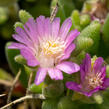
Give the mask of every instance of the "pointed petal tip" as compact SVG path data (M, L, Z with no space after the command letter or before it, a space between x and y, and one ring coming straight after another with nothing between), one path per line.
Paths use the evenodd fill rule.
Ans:
M71 74L76 72L80 70L80 66L74 63L65 61L57 65L57 68L60 69L60 70L65 72L66 73Z
M86 53L86 58L91 58L90 55L91 54Z
M71 90L78 91L76 92L81 92L81 85L78 84L74 82L70 81L68 82L66 82L66 87Z
M47 74L47 70L42 68L39 68L36 74L35 81L34 81L36 85L38 85L43 82Z
M80 32L76 29L72 30L75 31L79 36Z
M55 68L50 68L49 70L48 68L48 73L51 79L58 80L63 80L63 75L61 71L59 69Z
M105 78L104 81L103 86L104 88L108 88L109 86L109 78Z

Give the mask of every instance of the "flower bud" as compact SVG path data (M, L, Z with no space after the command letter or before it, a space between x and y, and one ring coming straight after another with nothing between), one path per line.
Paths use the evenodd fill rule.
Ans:
M20 21L21 19L22 23L27 23L25 22L29 21L27 20L33 16L31 15L27 12L24 10L20 10L19 13Z
M19 55L16 55L18 56L14 56L16 57L14 58L16 62L17 62L21 64L26 64L27 63L23 56Z
M93 97L97 104L102 104L103 103L103 99L101 95L97 94L96 93Z
M61 96L64 91L64 83L63 85L62 81L55 81L50 84L44 84L42 91L42 93L43 93L45 97L51 98L55 98Z
M15 31L17 27L23 28L23 24L20 22L16 22L14 25L14 29Z

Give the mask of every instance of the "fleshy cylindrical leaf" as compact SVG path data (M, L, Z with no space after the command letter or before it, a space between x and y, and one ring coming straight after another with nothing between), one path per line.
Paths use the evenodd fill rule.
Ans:
M78 38L83 37L91 38L93 41L94 42L92 47L90 47L87 51L93 54L97 53L99 51L97 51L99 46L100 36L100 32L101 26L99 22L95 21L93 21L90 25L83 29Z
M79 54L81 51L86 50L92 46L94 42L93 41L90 37L78 37L75 43L76 44L76 48L74 54Z
M106 45L109 47L109 13L106 18L105 22L102 29L103 37L104 40Z
M21 69L21 73L20 78L21 81L24 86L27 86L28 80L27 82L27 78L28 78L23 66L23 65L17 63L17 61L16 63L14 59L16 55L20 54L19 50L12 49L8 49L8 47L11 43L12 42L8 42L5 47L5 52L8 63L10 67L10 68L14 74L17 74L19 70L20 69Z
M61 98L58 104L58 109L75 109L76 105L73 104L73 102L70 97L66 96L65 96Z
M81 30L80 23L80 15L78 10L74 10L71 15L72 23L72 29L76 29Z
M42 109L58 109L57 104L58 106L58 99L50 99L43 101L42 105ZM54 96L55 96L55 95L54 94Z
M90 16L87 14L83 14L85 15L81 15L80 18L80 24L82 28L86 27L89 23L90 25L91 20Z
M37 85L33 83L30 87L30 89L29 87L30 92L37 93L42 93L42 89L43 83L42 83L38 85Z

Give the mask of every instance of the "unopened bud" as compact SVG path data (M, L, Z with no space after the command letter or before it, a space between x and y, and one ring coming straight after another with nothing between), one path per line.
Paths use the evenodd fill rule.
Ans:
M24 10L20 10L19 13L20 21L21 19L22 23L26 23L30 17L31 19L32 17L32 15L31 15L27 12Z
M55 98L60 96L60 94L61 96L64 91L64 86L62 82L60 81L55 81L50 84L44 84L42 92L43 93L45 97L50 98Z
M103 99L101 95L97 94L96 94L93 96L95 101L96 101L97 104L102 104L103 103Z
M23 24L20 22L16 22L14 25L14 27L15 31L17 27L23 28Z
M22 57L24 56L18 55L16 56L15 57L15 61L21 64L26 64L27 63L25 59Z

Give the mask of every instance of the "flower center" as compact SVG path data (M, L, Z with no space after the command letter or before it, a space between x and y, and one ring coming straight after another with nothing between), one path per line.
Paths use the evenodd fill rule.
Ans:
M60 58L64 55L64 51L66 46L64 45L66 45L65 42L60 39L61 38L54 39L51 37L48 39L44 39L40 41L40 45L39 50L37 57L38 61L40 62L40 66L42 67L49 68L53 67L58 63Z
M91 73L91 74L86 76L86 78L85 78L88 84L89 88L93 89L97 87L102 85L103 81L103 78L101 77L101 73Z
M56 58L54 57L62 56L63 53L65 48L65 44L64 41L60 41L59 39L55 40L52 40L44 41L42 45L42 47L41 47L43 52L46 57L51 57Z

